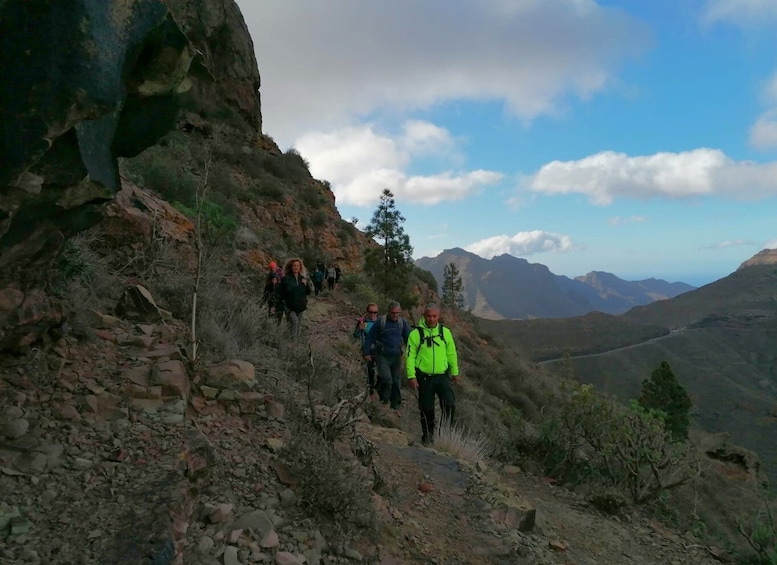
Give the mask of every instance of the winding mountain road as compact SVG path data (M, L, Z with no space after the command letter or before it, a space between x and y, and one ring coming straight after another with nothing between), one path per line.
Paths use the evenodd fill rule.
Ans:
M687 328L684 327L675 329L671 329L668 334L637 343L609 350L597 353L580 355L569 356L568 359L574 359L592 357L604 355L618 352L639 347L675 336L683 334ZM566 357L562 357L543 361L536 364L540 367L549 364L564 361Z

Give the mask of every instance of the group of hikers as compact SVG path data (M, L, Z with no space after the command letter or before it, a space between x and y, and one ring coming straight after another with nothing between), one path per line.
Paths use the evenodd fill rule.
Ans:
M323 285L325 280L329 291L335 290L343 273L337 264L325 265L319 262L309 279L303 261L299 258L292 258L287 260L282 270L274 261L269 264L269 271L266 276L262 299L262 304L267 306L269 315L280 324L285 314L292 337L298 337L300 333L302 316L307 307L307 298L313 291L316 297L323 291ZM311 290L310 281L314 285Z
M459 379L459 368L456 347L451 331L440 321L440 308L434 303L427 304L421 318L415 326L402 317L402 307L397 301L391 301L384 316L379 315L379 307L375 302L368 303L364 315L357 320L353 335L360 343L370 400L378 400L398 413L402 402L401 386L404 373L410 388L417 391L422 433L421 444L428 445L433 442L435 430L435 399L439 400L443 418L450 422L455 416L455 397L453 386ZM285 314L291 336L299 337L303 315L307 307L307 297L314 291L316 296L322 292L324 281L331 292L341 280L340 266L318 263L310 279L300 258L290 258L281 270L275 262L270 263L262 300L267 305L269 314L280 323Z
M388 303L387 315L379 316L378 304L372 302L367 305L364 316L358 319L353 334L360 341L370 398L374 400L376 392L380 402L398 412L401 406L401 388L403 364L406 379L410 387L417 391L422 433L421 443L425 445L433 443L435 428L435 396L439 399L443 418L452 423L455 413L455 396L452 384L459 381L459 368L456 347L451 331L439 320L440 312L439 307L432 303L426 305L422 318L414 328L402 315L401 305L395 301Z

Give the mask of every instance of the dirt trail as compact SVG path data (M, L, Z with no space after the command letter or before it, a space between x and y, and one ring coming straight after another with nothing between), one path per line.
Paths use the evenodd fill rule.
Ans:
M474 466L417 444L415 440L420 435L415 398L411 390L403 388L403 407L399 419L378 407L373 409L373 424L395 429L381 435L379 428L372 438L377 447L376 467L386 484L376 499L382 522L380 563L505 564L566 564L583 565L616 564L657 565L689 563L708 565L717 563L706 549L691 539L684 539L638 513L623 517L605 516L591 506L584 497L515 468L501 467L495 462ZM349 337L360 308L343 303L337 294L311 299L306 324L309 338L319 346L332 345ZM536 509L536 523L530 531L519 531L518 519L525 516L525 508Z

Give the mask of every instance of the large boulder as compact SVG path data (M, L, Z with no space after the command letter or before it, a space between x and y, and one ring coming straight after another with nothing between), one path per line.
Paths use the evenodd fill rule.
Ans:
M61 309L42 292L49 267L68 237L95 224L100 219L103 205L120 189L117 158L133 156L155 142L173 125L179 109L177 94L192 86L189 74L197 54L162 0L0 0L0 73L3 83L0 93L0 279L0 351L25 345L62 319Z

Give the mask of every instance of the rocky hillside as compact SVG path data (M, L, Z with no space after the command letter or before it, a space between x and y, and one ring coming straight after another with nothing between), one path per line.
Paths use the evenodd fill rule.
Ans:
M422 257L416 261L416 266L431 271L441 289L444 267L451 263L457 264L462 279L465 307L481 318L496 320L505 319L538 319L577 316L596 311L611 314L621 314L633 307L676 296L695 288L684 283L671 283L656 279L637 281L625 281L610 273L594 271L574 279L553 274L545 265L534 263L507 254L488 260L459 248L444 251L434 258Z
M739 267L740 270L751 266L762 265L773 265L777 264L777 249L764 249L749 259L743 262Z
M693 450L699 461L698 481L670 493L671 506L634 506L622 492L591 481L554 479L552 457L540 457L542 416L561 400L558 380L496 345L471 316L446 311L446 323L456 335L464 378L456 394L461 433L440 434L434 449L418 446L419 426L412 392L405 389L403 409L398 414L367 398L352 326L367 300L385 302L360 271L366 247L374 244L338 215L327 182L312 178L302 155L280 149L260 130L259 75L245 26L232 0L119 0L71 5L6 0L0 3L0 74L21 88L0 90L0 153L9 156L0 169L0 496L0 560L4 563L202 564L435 563L619 563L712 563L748 546L733 531L743 515L755 532L760 480L752 462L723 443ZM268 262L292 256L340 263L346 276L340 288L310 300L302 339L293 341L258 302L259 289ZM692 499L707 521L670 509L691 507Z

